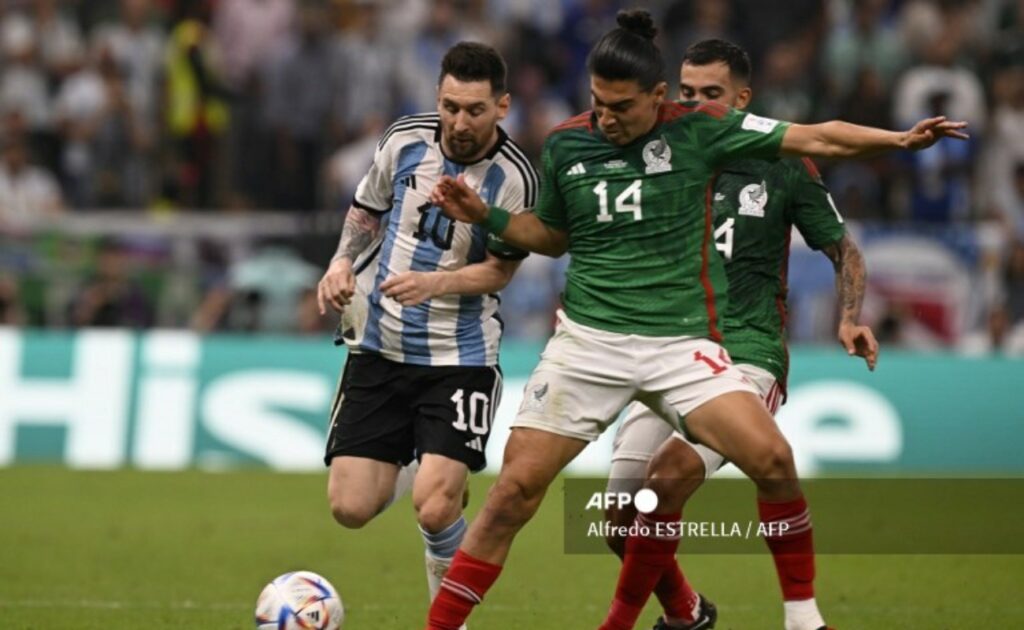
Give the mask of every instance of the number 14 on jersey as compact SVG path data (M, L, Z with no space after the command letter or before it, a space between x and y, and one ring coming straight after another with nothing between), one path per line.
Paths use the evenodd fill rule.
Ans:
M641 193L642 180L636 179L624 191L614 198L614 212L619 213L632 213L635 221L642 220ZM609 222L613 220L613 216L609 211L608 181L602 179L592 190L598 196L599 210L597 217L598 222Z

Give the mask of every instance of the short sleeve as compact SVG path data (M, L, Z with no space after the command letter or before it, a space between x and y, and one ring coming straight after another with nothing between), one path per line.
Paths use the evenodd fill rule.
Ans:
M358 185L353 200L353 206L372 212L380 214L390 211L394 193L393 174L394 168L393 151L393 142L385 135L385 139L377 146L371 166Z
M511 176L496 197L494 204L514 214L532 211L536 200L538 181L538 177L534 167L516 150L515 158L510 158L510 170ZM488 233L487 247L489 252L499 258L510 260L520 260L528 257L528 252L514 247L506 243L497 235L493 233Z
M564 202L559 188L556 168L554 161L553 151L557 136L553 135L548 137L543 149L542 156L541 181L538 201L534 212L539 219L548 226L564 231L568 229L568 221Z
M743 159L770 159L778 157L781 151L782 141L789 123L759 116L731 108L708 108L701 106L697 111L706 110L706 116L699 121L701 142L705 159L712 169L716 169L730 162Z
M790 206L792 214L791 219L809 246L817 250L840 240L845 233L844 222L814 163L808 158L792 161L790 180L792 200Z

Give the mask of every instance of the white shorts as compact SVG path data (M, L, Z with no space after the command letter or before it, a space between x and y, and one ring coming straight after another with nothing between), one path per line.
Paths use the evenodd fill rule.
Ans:
M672 429L648 408L640 404L633 404L627 411L627 415L620 426L614 440L611 477L616 478L643 480L646 466L656 450L669 438L679 439L690 445L704 461L705 478L709 478L726 462L720 454L705 446L689 441L679 432ZM735 365L756 388L772 415L776 412L782 400L782 389L775 377L764 369L748 364Z
M723 347L708 339L692 337L656 337L622 334L599 330L573 322L560 310L558 324L524 390L523 401L512 426L538 429L569 437L595 441L631 401L640 401L655 412L651 415L669 432L679 428L679 419L708 400L733 391L758 392L732 363Z

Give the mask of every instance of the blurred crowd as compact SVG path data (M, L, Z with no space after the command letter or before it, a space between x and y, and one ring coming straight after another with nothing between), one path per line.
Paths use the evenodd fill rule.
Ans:
M513 109L504 126L535 161L548 128L590 105L584 61L592 41L612 25L617 10L637 3L609 0L0 0L0 233L38 239L39 228L105 209L159 216L277 211L307 217L343 214L383 129L398 115L434 110L438 66L447 47L464 38L496 44L509 62ZM959 347L973 351L1024 349L1024 0L649 0L642 2L657 18L672 87L684 48L701 38L724 37L746 46L754 62L754 111L799 123L837 118L888 128L904 128L921 118L939 113L970 122L970 142L943 142L924 152L821 167L838 206L864 240L873 282L865 316L892 343L912 347ZM152 259L152 245L123 238L105 237L82 247L82 285L62 291L67 304L46 296L46 308L24 306L30 255L0 257L0 320L43 325L191 325L206 329L319 330L327 326L300 308L276 325L243 313L262 312L265 299L238 284L239 266L266 256L289 257L298 277L314 282L330 246L222 247L210 239L191 242L195 310L179 307L167 316L166 280L118 294L131 305L119 318L95 306L98 280L114 271L133 283L167 265ZM532 256L503 302L512 335L541 339L549 329L564 264ZM793 273L793 337L804 342L830 340L835 318L828 267L796 246ZM309 227L330 242L340 222L310 220ZM126 253L137 264L106 261Z

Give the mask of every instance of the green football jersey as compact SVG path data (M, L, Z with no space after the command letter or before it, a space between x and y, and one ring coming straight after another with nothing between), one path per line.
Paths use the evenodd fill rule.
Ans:
M730 164L722 169L715 183L713 202L716 247L724 259L728 282L729 303L723 325L726 346L734 362L752 364L769 371L784 385L788 370L788 354L784 339L787 310L787 274L791 228L795 225L810 247L817 250L841 239L845 232L843 221L813 163L805 159L745 160Z
M569 120L552 130L542 153L542 185L535 213L545 223L568 233L570 259L562 301L568 317L581 324L618 333L651 336L698 336L721 340L720 317L726 305L726 281L722 258L714 253L711 185L715 171L735 159L777 157L787 124L709 103L704 105L667 103L663 106L654 129L626 146L613 145L601 134L590 111Z

